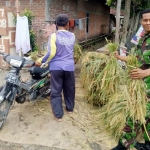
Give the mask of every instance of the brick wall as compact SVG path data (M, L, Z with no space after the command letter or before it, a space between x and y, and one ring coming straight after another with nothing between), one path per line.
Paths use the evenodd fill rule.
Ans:
M78 27L75 27L75 29L73 32L76 34L77 40L82 41L92 37L97 36L103 33L108 33L109 29L108 27L109 25L109 16L110 8L105 5L105 1L104 0L102 1L91 0L87 1L81 0L52 0L52 4L50 6L50 13L52 18L55 19L56 16L60 13L66 13L69 17L70 19L74 18L75 19L85 18L88 11L89 15L89 31L87 35L85 31L85 27L83 30L79 30ZM83 20L84 28L85 26L85 20ZM103 32L102 30L103 28Z
M88 11L89 15L89 31L87 35L87 38L89 38L97 36L101 34L102 33L108 33L109 30L105 28L107 27L108 29L109 21L109 15L110 9L105 4L105 2L101 1L91 0L87 1L79 0L78 3L78 10L77 14L78 18L82 18L86 17L86 14ZM77 33L77 37L80 39L84 40L86 38L86 34L85 31L78 30ZM105 24L105 27L103 31L101 29L103 24Z
M80 31L76 26L73 32L74 32L76 36L79 41L94 37L95 36L99 35L104 32L104 30L106 30L105 33L108 33L108 30L106 28L109 24L109 11L110 13L109 7L105 6L105 1L103 0L99 1L95 0L87 0L89 1L81 0L51 0L50 9L50 11L51 19L54 20L58 14L62 13L66 13L69 17L71 19L75 19L84 18L86 17L86 13L89 12L89 30L88 34L86 34L85 29L81 30ZM28 0L21 0L20 2L20 6L19 8L21 13L25 8L27 8L35 13L35 21L33 22L33 26L35 31L38 31L39 27L42 26L42 23L45 23L45 0L33 0L33 2L30 6L30 1ZM15 0L11 0L12 9L13 7L14 9L14 13L16 13L15 4ZM6 1L8 0L0 0L0 5L2 6L6 6ZM103 27L103 31L101 30L102 28Z
M36 17L35 16L35 21L33 22L34 30L35 28L37 32L38 28L41 24L42 23L46 22L45 21L45 0L33 0L33 2L34 3L30 4L30 0L23 0L23 1L21 0L20 3L19 9L20 13L24 11L26 8L32 11L33 13L34 11L34 13ZM11 0L11 8L13 8L15 14L16 14L15 1L16 0ZM1 7L2 6L6 7L4 6L6 6L6 2L10 1L8 0L0 0L0 4L2 3Z

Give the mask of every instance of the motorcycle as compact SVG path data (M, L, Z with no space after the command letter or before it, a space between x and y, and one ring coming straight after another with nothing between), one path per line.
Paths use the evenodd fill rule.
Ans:
M9 64L11 68L5 78L6 82L1 88L0 86L0 128L2 127L5 122L9 112L10 108L14 101L16 101L18 103L22 104L28 100L33 102L40 98L44 98L50 95L51 90L50 85L50 79L49 68L48 66L41 68L43 67L38 67L33 64L36 64L32 61L19 56L16 56L0 52L4 61L5 61ZM24 67L27 67L29 72L30 72L31 78L24 82L21 77L20 72Z

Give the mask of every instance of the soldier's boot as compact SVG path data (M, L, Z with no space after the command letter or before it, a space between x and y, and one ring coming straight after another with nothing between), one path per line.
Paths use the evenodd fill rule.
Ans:
M118 144L115 148L111 149L112 150L127 150L127 148L125 148L119 141Z

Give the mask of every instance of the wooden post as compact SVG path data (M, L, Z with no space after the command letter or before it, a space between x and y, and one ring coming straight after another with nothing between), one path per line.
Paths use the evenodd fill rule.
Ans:
M18 0L16 0L16 6L17 18L19 15L19 4Z
M115 43L119 44L119 37L120 23L120 14L121 4L121 0L117 0L117 5L116 18L116 26L115 39Z
M38 56L41 57L41 53L42 45L42 31L43 30L39 29L37 40L38 41L38 45L39 49L38 50Z
M48 22L49 22L51 17L50 16L50 6L51 0L45 0L45 21Z
M20 1L16 0L16 7L17 17L19 17L19 12L20 14L19 9L19 2ZM20 50L19 55L20 56L22 57L22 52Z

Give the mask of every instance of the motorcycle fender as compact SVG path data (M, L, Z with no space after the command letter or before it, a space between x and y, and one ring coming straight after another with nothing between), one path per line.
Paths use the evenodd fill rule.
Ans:
M5 85L0 92L0 103L2 103L4 99L10 99L8 100L13 101L16 95L17 91L15 87L13 87L6 95L5 92Z
M5 90L5 86L3 86L0 92L0 103L3 102L4 98L5 100L5 94L4 96Z
M12 101L13 101L17 93L17 91L16 87L13 87L11 91L9 92L11 92L9 96L9 100Z

